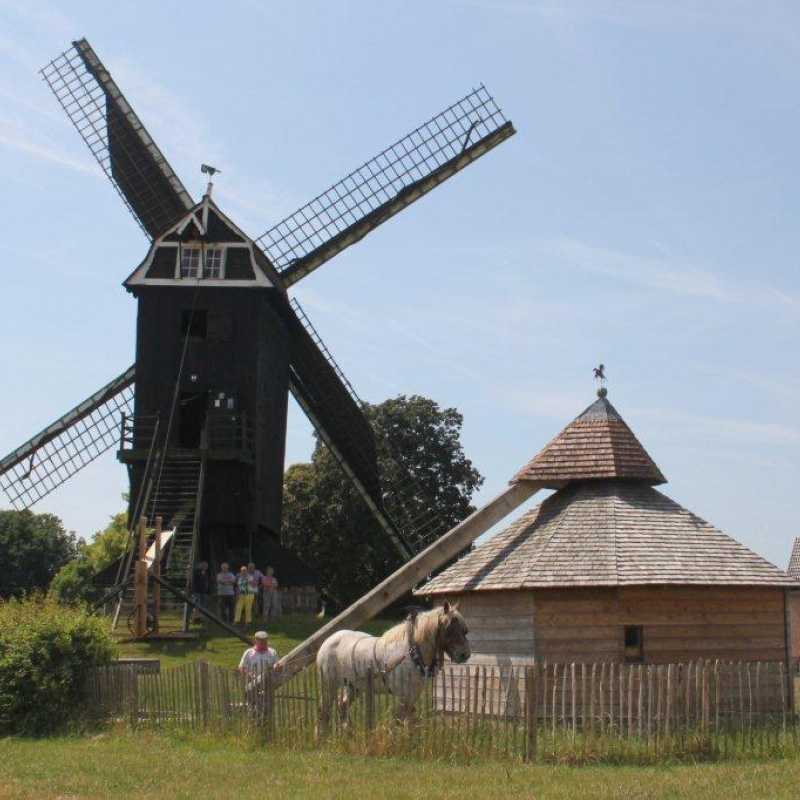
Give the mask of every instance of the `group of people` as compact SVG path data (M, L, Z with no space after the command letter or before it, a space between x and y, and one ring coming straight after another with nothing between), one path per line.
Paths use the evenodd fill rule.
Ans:
M263 574L252 562L239 568L238 573L231 572L229 563L223 562L215 580L212 581L208 563L204 561L199 563L193 575L192 590L195 602L205 608L209 607L213 587L216 591L219 615L225 622L249 625L255 615L268 621L280 616L281 608L279 585L272 567L268 566Z

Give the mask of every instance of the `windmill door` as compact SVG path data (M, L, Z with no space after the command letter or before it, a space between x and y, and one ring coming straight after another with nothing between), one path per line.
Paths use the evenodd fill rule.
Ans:
M182 392L179 401L178 436L179 436L178 447L188 449L196 449L200 447L203 428L205 428L209 399L207 390L196 392Z

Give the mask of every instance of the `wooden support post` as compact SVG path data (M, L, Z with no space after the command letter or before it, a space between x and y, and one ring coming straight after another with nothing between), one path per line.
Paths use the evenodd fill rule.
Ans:
M146 550L146 532L145 521L142 517L139 522L138 535L138 556L135 568L135 634L136 638L143 638L147 632L147 565L145 560Z
M156 516L155 523L154 560L152 568L153 576L156 578L160 577L161 571L161 548L162 520L162 516ZM154 623L153 628L154 632L158 633L160 629L161 591L161 584L155 579L153 587L153 613Z

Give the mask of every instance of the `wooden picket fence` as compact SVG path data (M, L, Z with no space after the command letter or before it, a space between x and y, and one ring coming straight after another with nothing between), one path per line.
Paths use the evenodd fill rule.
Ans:
M648 759L682 755L718 757L737 753L784 752L798 743L789 676L783 662L699 662L659 665L632 665L608 663L540 664L513 666L448 665L423 687L412 719L403 721L397 697L385 691L381 676L368 676L366 688L358 693L346 716L336 713L322 726L320 722L320 689L315 669L307 669L285 681L269 672L255 680L228 669L197 661L157 673L141 672L135 666L115 665L89 673L85 685L86 706L99 721L123 722L134 728L152 727L254 736L293 747L312 747L326 741L354 752L411 754L434 757L487 755L518 759L621 758Z

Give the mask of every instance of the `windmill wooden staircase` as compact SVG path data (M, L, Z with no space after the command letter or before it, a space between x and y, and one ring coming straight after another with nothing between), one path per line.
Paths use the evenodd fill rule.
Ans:
M159 515L163 522L163 528L170 533L162 536L163 548L161 552L161 576L172 584L189 592L196 547L205 474L205 459L196 451L168 453L162 464L159 457L154 465L152 483L143 513L149 527ZM132 579L118 600L113 626L115 630L122 624L126 624L134 609L134 587ZM181 615L183 630L188 629L188 610L183 603L167 593L161 601L161 610L172 616ZM123 578L133 578L135 560L134 548L135 537L133 535ZM148 552L154 552L154 532L149 529L147 541Z

